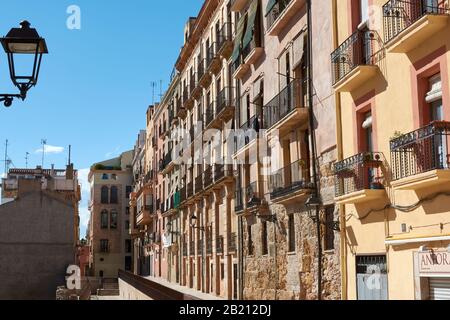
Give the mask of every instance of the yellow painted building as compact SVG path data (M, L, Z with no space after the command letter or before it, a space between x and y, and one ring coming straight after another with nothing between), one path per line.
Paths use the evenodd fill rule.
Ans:
M336 200L342 207L342 236L347 256L343 267L343 297L350 299L450 299L450 159L449 144L450 138L449 53L450 43L449 2L428 0L391 1L381 0L334 0L335 51L331 55L334 87L336 91L339 147L339 162L335 165L336 181Z

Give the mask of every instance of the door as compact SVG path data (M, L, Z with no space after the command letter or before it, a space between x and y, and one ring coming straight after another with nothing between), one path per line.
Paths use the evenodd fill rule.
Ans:
M356 259L357 293L357 300L387 300L388 298L387 264L386 260L386 256L381 255L379 256L358 256Z
M450 278L431 278L429 279L430 287L430 300L450 300Z

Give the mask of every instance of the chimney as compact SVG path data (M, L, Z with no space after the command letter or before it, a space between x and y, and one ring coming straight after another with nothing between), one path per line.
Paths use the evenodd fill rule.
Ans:
M66 180L73 180L74 178L74 170L72 162L71 164L67 165L66 168Z

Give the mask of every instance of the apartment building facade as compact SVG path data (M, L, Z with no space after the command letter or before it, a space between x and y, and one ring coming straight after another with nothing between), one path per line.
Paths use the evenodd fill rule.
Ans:
M40 167L33 169L10 169L6 177L2 179L2 203L0 207L0 280L2 284L0 288L0 300L50 300L55 299L56 287L65 285L66 270L69 266L77 263L77 253L79 242L79 212L78 207L81 197L80 186L78 182L77 172L72 164L63 169L44 169Z
M313 48L314 62L314 80L313 113L308 106L307 1L229 1L207 0L203 5L198 16L188 20L184 32L185 42L175 66L170 85L160 104L150 107L147 112L147 140L145 144L145 173L140 173L131 198L131 209L135 217L130 231L135 239L135 255L141 260L135 264L134 272L144 276L160 277L174 283L228 299L317 299L318 277L322 276L321 293L323 298L338 299L340 295L339 234L335 231L339 213L334 204L334 174L332 168L337 158L334 103L329 54L332 50L332 6L326 1L319 1L313 12L313 33L322 35L323 43ZM320 242L325 248L319 256L316 224L305 205L314 188L312 143L318 151L320 178ZM311 116L315 135L319 138L314 142L311 132Z
M133 266L132 254L133 247L130 235L130 209L129 205L133 182L132 171L132 151L128 151L123 153L117 158L97 163L92 166L88 178L91 190L91 196L89 205L90 215L90 220L88 240L90 248L90 259L89 264L91 276L103 278L118 278L118 270L124 270L131 271Z
M338 128L341 137L339 147L341 161L336 164L336 201L341 205L345 232L344 291L347 299L446 299L450 298L449 239L449 154L448 149L450 121L449 79L449 1L427 1L413 0L405 1L351 0L335 2L334 18L337 38L331 59L333 66L333 85L337 92Z

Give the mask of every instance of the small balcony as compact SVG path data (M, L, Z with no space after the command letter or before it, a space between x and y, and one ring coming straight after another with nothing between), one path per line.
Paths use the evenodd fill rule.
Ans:
M195 194L196 196L202 193L203 191L203 174L201 174L195 178Z
M233 49L232 23L230 22L225 22L219 32L217 42L217 52L221 57L225 59L229 59L232 53Z
M217 117L217 113L215 112L216 108L216 102L214 101L209 104L209 105L207 109L204 114L205 130L212 129L219 129L222 127L222 123L220 119Z
M421 45L428 39L447 26L450 12L447 1L433 0L429 1L413 0L389 0L383 7L385 39L387 52L398 53L407 53Z
M208 238L207 242L206 243L206 254L208 255L212 255L213 249L212 251L213 246L213 242L211 238Z
M266 32L271 36L278 36L288 25L294 15L298 13L301 8L305 5L306 1L304 0L280 0L276 1L274 0L269 1L271 6L268 12L266 12L267 26L268 31Z
M241 214L244 210L244 194L243 190L239 187L237 185L235 193L235 213L237 214Z
M207 71L207 63L208 63L207 59L204 59L200 61L198 67L198 73L199 85L204 88L206 88L211 84L212 78L211 74Z
M210 46L207 50L206 64L207 68L207 72L209 72L215 75L219 73L222 68L222 61L217 48L217 43L215 42L210 45Z
M333 86L337 92L350 92L374 78L381 72L377 64L384 56L384 51L381 39L376 31L358 31L354 33L346 40L332 53L331 58L333 77Z
M255 145L258 138L259 133L261 129L265 129L260 120L260 116L256 115L249 119L240 127L240 131L236 134L235 141L235 153L234 157L237 157L248 150L251 146Z
M223 183L233 181L234 175L234 173L232 165L226 164L214 164L214 182L215 188Z
M265 128L268 128L268 134L277 129L280 135L283 135L289 132L307 122L309 118L309 108L304 107L303 92L306 92L304 88L305 81L295 80L289 83L286 87L264 107L264 124Z
M174 163L173 164L172 150L170 150L164 157L161 161L160 159L159 168L160 171L163 175L168 173L173 167Z
M194 184L195 183L191 182L187 184L187 192L186 190L187 200L188 200L194 196Z
M450 155L449 151L450 131L450 122L444 121L436 121L429 125L390 141L392 163L393 179L391 184L394 189L407 190L419 190L433 186L446 185L450 182Z
M235 110L235 101L234 94L235 88L231 87L226 87L221 90L217 96L216 110L216 114L218 118L225 122L227 122L234 118Z
M216 253L219 254L223 254L224 252L224 237L222 236L220 236L216 238Z
M230 233L228 237L228 252L237 252L237 237L236 233Z
M209 188L213 185L214 181L213 177L213 173L212 168L214 168L210 165L205 169L204 174L204 178L203 185L205 190Z
M141 195L142 198L137 202L145 203L143 202L147 200L147 204L142 204L140 207L139 205L136 211L136 215L135 219L136 223L136 226L144 226L150 224L152 221L152 217L154 212L154 208L152 203L152 199L151 195Z
M381 153L373 152L365 152L351 157L335 164L334 168L335 174L335 199L338 204L358 204L375 200L385 199L386 193L382 180L383 157Z
M179 120L175 111L175 108L171 108L169 111L169 122L170 126L176 126L179 122Z
M202 94L202 88L199 83L198 78L198 73L194 73L190 81L191 95L194 98L192 99L196 99L196 100L200 98Z
M238 79L242 79L247 73L250 69L250 65L245 63L241 55L236 61L232 62L231 68L231 72L233 76L233 78Z
M310 182L310 176L309 169L306 162L302 160L298 160L290 165L277 171L277 172L270 177L269 184L270 194L272 202L280 204L283 204L303 202L314 188L314 184Z
M231 3L231 11L234 12L239 12L244 9L247 4L250 1L248 0L232 0Z

